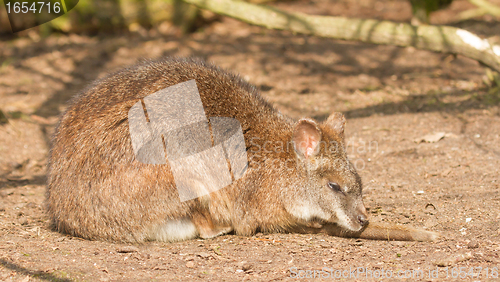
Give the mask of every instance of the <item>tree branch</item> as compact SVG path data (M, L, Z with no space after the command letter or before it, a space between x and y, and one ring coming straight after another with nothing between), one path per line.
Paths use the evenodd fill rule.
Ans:
M378 44L402 46L412 46L416 48L438 52L458 54L477 60L500 72L500 46L491 44L487 41L465 30L447 26L435 26L429 25L413 26L409 24L386 21L380 21L369 19L361 19L340 17L314 16L296 12L295 13L283 11L273 7L257 5L239 1L227 0L183 0L186 2L222 15L228 16L248 23L265 27L271 29L287 30L298 33L307 34L330 38Z
M483 10L487 13L494 16L499 17L500 17L500 7L497 6L493 4L486 0L469 0L469 2L473 4L479 8L479 9Z

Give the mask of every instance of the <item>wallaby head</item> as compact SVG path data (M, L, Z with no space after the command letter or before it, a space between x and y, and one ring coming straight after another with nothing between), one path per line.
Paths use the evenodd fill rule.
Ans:
M297 161L297 170L302 180L296 188L297 192L287 208L290 213L299 218L308 222L327 223L334 223L349 231L359 231L368 223L367 214L362 199L362 187L361 180L356 170L347 157L344 139L345 118L339 113L333 113L325 122L319 123L311 119L301 119L296 123L293 131L292 140Z

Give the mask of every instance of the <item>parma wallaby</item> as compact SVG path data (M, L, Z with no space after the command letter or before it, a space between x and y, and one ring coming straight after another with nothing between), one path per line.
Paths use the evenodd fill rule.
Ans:
M362 186L360 178L347 157L344 145L344 130L345 120L342 114L334 113L325 121L320 123L308 118L294 121L278 112L260 96L255 88L237 76L197 59L170 59L145 62L118 72L96 82L71 100L56 129L49 159L47 196L46 205L54 226L58 231L89 239L131 242L142 242L147 240L176 241L199 237L208 238L232 232L239 235L251 235L257 232L289 232L326 233L337 236L386 240L406 240L429 241L437 238L437 233L400 226L369 223L367 213L362 200ZM194 79L207 117L229 117L239 121L244 137L249 165L242 176L227 186L204 196L185 201L180 200L169 164L148 164L138 161L134 153L129 128L128 114L132 106L154 92Z

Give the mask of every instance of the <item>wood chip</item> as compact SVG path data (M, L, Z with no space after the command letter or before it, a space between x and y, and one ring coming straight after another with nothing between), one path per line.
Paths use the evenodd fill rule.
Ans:
M140 250L135 246L124 246L118 249L117 250L118 253L130 253L137 252Z
M460 254L454 254L440 258L434 261L434 264L440 267L452 266L453 265L460 262L468 260L472 258L472 254L469 252L470 253Z
M444 132L437 132L435 133L426 135L422 137L418 138L413 141L416 143L423 143L421 142L433 143L437 142L445 137L446 133Z

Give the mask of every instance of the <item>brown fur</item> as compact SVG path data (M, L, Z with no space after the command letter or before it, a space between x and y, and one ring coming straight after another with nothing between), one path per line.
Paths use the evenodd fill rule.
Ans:
M136 242L152 239L151 232L169 221L182 219L193 223L200 237L209 238L235 230L236 234L251 235L258 231L269 232L325 232L331 235L374 239L413 240L434 240L435 233L395 226L366 225L366 211L362 202L360 178L346 156L344 148L344 117L336 112L322 124L306 119L295 122L281 114L260 97L255 88L238 77L199 60L189 59L165 59L140 64L111 75L95 83L73 99L60 121L55 133L49 160L47 199L47 208L56 230L89 239ZM197 199L180 202L169 166L144 164L136 160L132 148L127 119L129 109L139 100L159 90L195 78L207 117L233 117L241 123L247 148L249 166L243 177L227 187ZM338 183L344 191L331 191L329 182Z

